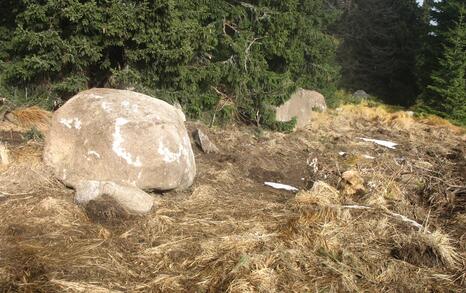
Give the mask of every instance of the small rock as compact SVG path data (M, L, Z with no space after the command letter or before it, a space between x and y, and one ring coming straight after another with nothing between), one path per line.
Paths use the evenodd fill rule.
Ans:
M219 153L219 150L215 144L209 139L207 135L203 133L200 129L196 129L193 134L195 140L197 144L202 150L205 153Z
M369 98L371 96L368 94L363 90L357 90L357 91L353 93L353 96L356 100L361 101Z
M105 195L106 195L113 199L123 208L128 212L132 214L146 214L152 209L154 202L152 197L137 187L120 185L112 182L85 180L76 185L76 193L75 200L80 204L85 204L98 199Z
M347 171L342 174L342 178L344 181L344 186L343 190L344 194L349 195L354 195L365 191L364 182L364 180L358 171L352 170L348 171Z
M416 161L414 165L416 165L414 166L420 169L432 169L433 167L434 166L430 163L426 161L422 161L423 160L419 161Z
M412 111L406 111L406 115L409 117L414 117L415 113Z

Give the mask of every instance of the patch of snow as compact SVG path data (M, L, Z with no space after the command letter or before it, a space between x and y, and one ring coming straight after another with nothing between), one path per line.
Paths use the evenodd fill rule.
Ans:
M362 157L366 159L372 159L370 160L377 159L375 157L368 155L363 155Z
M284 184L271 182L264 182L265 185L273 188L276 189L291 191L296 192L300 190L292 186Z
M117 118L115 124L115 130L113 134L113 140L112 149L118 156L122 158L130 165L137 167L141 167L142 163L139 158L133 159L133 156L122 147L124 140L121 134L121 127L129 122L129 121L124 118Z
M375 139L365 138L358 138L360 139L367 142L372 142L379 145L392 149L396 149L395 147L399 144L389 141L379 140Z

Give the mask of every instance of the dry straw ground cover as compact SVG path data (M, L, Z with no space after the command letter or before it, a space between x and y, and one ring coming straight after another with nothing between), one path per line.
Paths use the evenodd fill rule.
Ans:
M73 193L51 177L41 160L42 143L33 141L10 145L11 164L0 171L0 292L398 292L462 292L466 286L466 148L466 138L462 130L436 119L417 120L402 112L390 113L383 109L360 106L346 106L334 111L316 114L312 127L292 134L259 133L250 128L232 126L225 129L208 129L195 123L188 124L191 130L200 126L220 148L221 154L204 154L196 150L198 177L191 190L155 195L158 208L146 217L132 217L109 202L96 202L84 209L73 204ZM365 181L355 192L345 192L351 179L341 179L346 170L358 175ZM300 188L299 193L275 190L263 185L265 181L279 182ZM390 140L399 144L395 150L360 140L361 137Z

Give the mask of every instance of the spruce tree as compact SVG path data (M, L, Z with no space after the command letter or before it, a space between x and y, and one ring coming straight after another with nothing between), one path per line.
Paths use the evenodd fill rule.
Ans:
M235 115L246 122L277 127L270 107L285 101L296 87L303 87L328 93L333 90L339 77L335 54L338 42L327 30L336 19L338 11L325 0L206 1L190 0L144 1L128 0L99 0L87 1L65 0L19 1L5 0L11 14L0 26L6 27L0 52L3 79L8 87L42 87L48 95L66 99L82 89L99 86L135 89L168 100L178 100L192 117L214 116L217 120Z
M432 72L431 79L431 83L427 88L427 95L430 100L430 105L434 107L442 115L466 126L466 5L452 2L447 3L443 3L440 7L444 8L443 13L454 11L457 16L455 21L448 20L447 25L451 28L446 31L439 31L441 35L443 51L438 63L438 67ZM446 23L439 23L440 26Z

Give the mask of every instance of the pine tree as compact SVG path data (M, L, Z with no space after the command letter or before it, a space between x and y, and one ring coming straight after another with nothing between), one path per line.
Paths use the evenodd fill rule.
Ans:
M443 52L439 60L437 69L433 71L431 77L432 83L427 87L431 105L444 116L450 118L459 123L466 125L466 6L463 4L449 2L448 7L446 4L440 7L445 8L444 12L451 11L452 7L458 8L457 20L452 22L447 22L451 27L448 31L442 32L443 46Z
M438 40L432 32L432 10L434 6L434 0L424 0L422 6L422 20L421 24L419 41L420 43L419 50L416 55L416 69L417 83L422 92L431 81L431 73L436 65L436 59L440 58L441 46Z
M0 52L5 52L2 58L2 73L8 87L42 86L48 95L66 99L82 89L98 86L125 88L129 87L168 100L178 100L189 114L194 117L205 116L219 120L230 117L234 114L246 122L277 127L270 107L282 103L296 87L303 87L328 92L333 90L339 77L335 54L338 43L328 31L328 27L336 20L337 11L324 0L204 1L190 0L144 1L128 0L99 0L87 1L65 0L19 1L5 0L17 10L7 20L9 28Z

